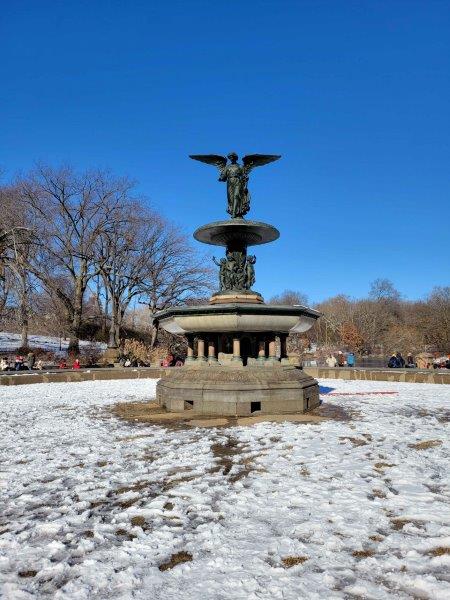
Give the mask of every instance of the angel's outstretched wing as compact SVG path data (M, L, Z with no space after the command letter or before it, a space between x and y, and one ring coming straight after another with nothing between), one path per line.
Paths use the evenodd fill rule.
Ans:
M189 155L190 158L202 162L215 166L221 171L225 166L228 160L224 157L219 155L209 154L211 155Z
M275 161L281 158L281 155L271 155L255 154L250 155L246 155L242 160L244 167L246 173L248 174L253 168L258 166L262 166Z

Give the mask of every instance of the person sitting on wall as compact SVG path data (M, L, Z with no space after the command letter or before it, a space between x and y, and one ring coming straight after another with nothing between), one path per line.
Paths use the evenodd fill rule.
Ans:
M63 358L62 358L59 363L58 368L61 369L65 369L67 368L67 364L65 359Z
M416 368L417 366L411 353L410 352L407 356L406 362L405 364L405 368Z
M389 361L387 366L390 368L399 368L400 366L397 357L396 353L393 353Z
M161 366L164 367L169 367L173 366L174 360L174 358L172 354L168 354L166 358L161 362Z
M337 362L339 367L344 367L346 363L344 354L341 351L338 352Z
M9 369L9 365L7 360L4 358L3 357L0 361L0 371L6 371Z
M403 357L402 356L401 352L397 352L396 355L396 356L398 363L399 368L404 368L405 366L405 361Z
M337 362L336 357L330 354L326 359L325 363L326 361L327 366L333 368L337 366Z
M355 357L353 353L354 352L349 352L347 356L347 365L350 367L354 367L355 365Z
M73 364L73 369L76 369L77 370L81 368L80 362L78 358L76 358Z

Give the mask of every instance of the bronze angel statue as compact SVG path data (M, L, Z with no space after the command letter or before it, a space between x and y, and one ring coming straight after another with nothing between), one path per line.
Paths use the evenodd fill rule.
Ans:
M189 155L192 159L216 166L219 170L219 181L227 182L227 194L228 204L227 211L232 218L242 218L250 210L250 195L248 188L249 173L255 167L262 166L279 159L281 155L271 155L253 154L244 156L242 160L242 165L238 163L238 155L233 152L224 157L219 155Z

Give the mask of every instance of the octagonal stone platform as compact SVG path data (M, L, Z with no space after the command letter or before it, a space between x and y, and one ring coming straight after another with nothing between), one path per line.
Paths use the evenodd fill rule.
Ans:
M319 388L317 381L296 367L279 366L273 367L246 367L239 370L227 367L202 368L195 371L183 368L175 369L166 377L158 382L156 392L157 402L169 412L178 412L191 409L196 413L205 415L246 416L254 414L263 414L304 413L319 406Z

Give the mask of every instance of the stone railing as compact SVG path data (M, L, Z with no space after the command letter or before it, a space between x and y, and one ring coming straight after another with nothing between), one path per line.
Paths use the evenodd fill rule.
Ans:
M13 373L13 372L0 375L0 385L18 385L42 383L73 382L101 380L135 379L140 378L160 378L166 375L170 369L166 369L157 367L145 367L139 368L129 367L127 368L101 368L72 370L68 369L51 371L37 371Z
M436 370L402 369L361 368L337 367L333 368L329 367L316 367L305 366L304 370L307 374L319 379L323 378L355 380L388 381L419 383L450 384L450 371Z
M14 385L59 382L72 382L102 380L112 380L146 378L162 378L178 367L162 368L156 367L126 368L99 368L91 369L20 372L18 373L10 372L0 375L0 385ZM336 379L382 381L391 381L419 383L450 384L450 371L436 370L401 369L354 368L304 367L305 373L319 379Z

